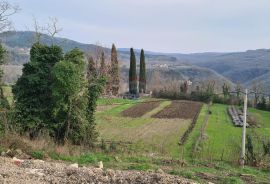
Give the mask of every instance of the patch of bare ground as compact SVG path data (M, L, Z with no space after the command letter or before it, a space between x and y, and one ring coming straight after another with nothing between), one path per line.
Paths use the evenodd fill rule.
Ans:
M160 105L160 102L158 101L152 101L150 102L144 102L131 107L132 108L127 109L122 112L122 115L125 117L130 117L135 118L143 116L143 115L152 110L156 108Z
M197 114L200 109L202 105L202 103L190 101L184 101L176 100L172 102L172 104L164 108L164 109L152 116L154 118L159 118L164 119L162 118L171 119L177 118L184 119L192 119Z
M14 162L14 159L0 157L0 183L4 183L15 184L19 183L36 184L58 183L65 184L97 183L102 184L130 184L128 183L137 184L153 184L151 183L160 184L185 184L194 183L193 181L177 176L170 175L163 173L148 172L134 171L123 171L90 167L78 167L77 164L68 165L64 163L50 162L46 162L38 160L24 160L21 162Z

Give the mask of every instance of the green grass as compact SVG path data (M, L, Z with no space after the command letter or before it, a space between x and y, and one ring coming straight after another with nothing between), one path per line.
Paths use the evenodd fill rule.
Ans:
M261 127L255 129L257 133L266 138L270 141L270 113L269 111L265 111L259 110L253 108L249 108L248 111L253 114L256 118L258 122Z
M209 118L208 125L206 129L206 139L202 143L202 149L200 152L200 158L211 161L214 160L232 161L236 163L239 158L241 141L242 129L240 128L234 127L232 123L230 118L227 113L227 105L215 104L211 106L211 111L212 113Z
M96 114L97 129L100 133L101 139L119 141L133 142L132 146L128 146L128 152L132 151L137 152L148 154L154 154L166 156L170 156L174 158L179 158L180 150L178 144L180 138L186 130L191 122L191 120L159 119L151 118L151 115L161 110L171 103L170 101L162 101L158 107L147 113L142 117L134 118L122 117L121 114L122 111L134 105L134 103L129 104L125 104L119 105L106 111L100 112Z
M10 105L12 105L13 101L12 87L10 86L2 86L4 95L7 99Z
M205 103L202 108L198 118L195 126L193 130L190 134L186 142L183 146L181 146L182 155L182 159L191 160L193 155L193 147L194 147L196 142L200 135L200 131L205 117L207 113L207 106Z
M214 161L224 161L232 163L238 163L240 156L241 149L242 129L241 127L234 127L233 123L227 113L227 105L217 104L213 104L210 109L212 113L209 117L208 125L207 125L205 133L206 133L206 136L199 146L200 148L199 152L196 154L196 158L200 159L200 160L213 162ZM265 111L256 110L252 108L248 111L255 115L261 126L261 128L247 128L247 134L254 135L254 132L265 140L270 140L270 113ZM185 149L185 158L189 159L191 155L191 151L197 138L200 134L200 130L203 119L206 113L205 107L203 107L194 130L191 134L186 144L184 145ZM254 140L255 145L254 146L255 151L260 152L261 146Z
M30 152L30 154L33 158L38 159L44 159L44 152L42 151L34 151Z

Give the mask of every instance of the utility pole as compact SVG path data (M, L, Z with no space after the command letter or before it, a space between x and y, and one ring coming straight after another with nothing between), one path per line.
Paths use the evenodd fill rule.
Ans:
M241 157L240 164L243 168L244 167L245 161L245 150L246 134L246 128L247 112L247 103L248 97L247 99L248 94L248 90L246 88L245 92L244 101L244 115L243 119L244 117L243 124L242 139L242 148Z

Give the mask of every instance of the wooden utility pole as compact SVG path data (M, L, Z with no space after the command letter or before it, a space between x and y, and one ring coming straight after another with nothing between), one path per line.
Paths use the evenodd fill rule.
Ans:
M246 140L246 129L247 113L247 99L248 91L246 88L245 92L244 101L244 115L243 119L244 117L243 124L242 139L242 148L241 157L240 164L243 168L245 164L245 146L246 142L245 144Z

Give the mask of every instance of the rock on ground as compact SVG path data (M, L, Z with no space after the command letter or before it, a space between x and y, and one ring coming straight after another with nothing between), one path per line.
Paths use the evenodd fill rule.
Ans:
M11 158L0 157L0 184L4 183L13 184L21 183L34 184L48 184L46 183L55 184L110 184L156 184L154 183L163 184L192 184L195 182L176 176L170 175L163 173L158 173L135 171L122 171L96 168L92 167L69 167L69 165L64 163L52 162L47 162L31 160L24 160L20 163L14 163L14 160L10 159Z

